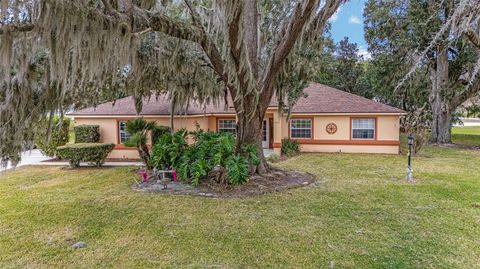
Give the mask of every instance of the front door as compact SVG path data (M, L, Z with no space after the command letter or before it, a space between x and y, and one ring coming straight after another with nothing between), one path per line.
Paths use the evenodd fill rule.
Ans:
M270 132L269 124L269 120L268 119L264 119L263 122L262 139L262 147L265 148L269 148Z

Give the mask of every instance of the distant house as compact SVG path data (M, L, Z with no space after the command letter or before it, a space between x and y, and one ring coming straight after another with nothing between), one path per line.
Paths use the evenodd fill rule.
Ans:
M335 152L399 154L399 117L406 112L399 109L330 87L312 82L304 91L306 97L300 98L292 111L290 120L287 122L287 115L278 109L277 102L273 100L265 115L263 126L263 148L270 148L279 154L282 138L289 138L298 141L301 145L301 152ZM76 125L83 124L94 124L100 126L102 142L114 143L118 146L111 152L109 158L138 158L137 151L123 145L129 135L125 130L125 122L136 117L134 102L132 97L127 97L111 102L102 104L96 107L86 108L72 113ZM174 129L185 128L189 130L194 130L198 127L205 130L235 133L236 123L236 117L232 106L225 110L224 104L202 106L194 103L189 105L188 110L177 114L174 118ZM156 121L159 125L169 126L170 108L170 102L165 95L144 99L143 109L141 116L147 120Z

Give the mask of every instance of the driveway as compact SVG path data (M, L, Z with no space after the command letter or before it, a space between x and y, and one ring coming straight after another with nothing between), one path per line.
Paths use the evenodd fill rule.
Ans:
M39 150L35 149L36 150L26 151L21 154L21 162L16 166L18 167L22 166L27 165L38 163L45 160L51 159L52 158L43 155ZM8 169L12 168L10 164L10 162L7 166L7 170Z

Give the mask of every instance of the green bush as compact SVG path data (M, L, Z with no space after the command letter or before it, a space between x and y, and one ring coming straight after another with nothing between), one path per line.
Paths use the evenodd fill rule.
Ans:
M88 162L93 164L99 167L104 163L107 156L112 150L115 146L114 144L100 143L79 143L77 144L70 144L63 146L57 148L57 156L62 159L69 160L71 167L79 167L80 162Z
M99 143L100 141L100 129L98 125L79 125L74 127L75 139L75 143Z
M164 126L157 126L151 130L151 139L152 145L156 144L159 140L162 135L166 133L170 133L171 131L170 127Z
M59 117L54 117L52 121L50 136L49 138L48 133L48 124L46 121L35 135L35 143L39 150L45 155L53 158L56 154L56 148L64 145L68 142L69 138L69 128L71 123L69 118L63 118L61 122Z
M159 135L160 131L165 131L153 121L147 121L142 118L137 118L132 120L127 121L126 126L126 131L130 134L130 138L125 142L125 146L132 147L137 147L138 152L143 161L148 169L152 169L150 158L150 153L147 144L147 136L150 131L152 138L152 142L154 139L153 135Z
M292 156L298 154L300 151L299 144L297 141L289 139L282 139L281 150L281 154L287 156Z
M235 139L232 134L197 131L193 133L194 144L189 146L187 143L187 134L186 130L181 130L173 134L167 133L161 136L159 141L154 146L152 152L152 162L155 167L163 169L169 167L176 168L178 179L190 182L194 186L198 185L200 181L210 177L220 183L230 184L235 185L244 183L248 181L248 175L249 165L258 165L260 161L257 154L255 145L246 145L240 154L235 151Z
M265 158L267 159L267 161L274 163L279 161L280 160L280 156L278 154L274 153L272 153L269 157Z

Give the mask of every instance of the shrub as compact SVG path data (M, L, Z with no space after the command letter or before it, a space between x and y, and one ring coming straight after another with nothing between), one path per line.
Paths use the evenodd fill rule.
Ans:
M299 144L297 141L289 139L282 139L281 150L281 154L287 156L292 156L299 153L300 149L299 148Z
M235 152L235 139L233 134L198 131L193 133L195 143L189 146L186 142L187 133L184 129L173 134L169 133L162 135L158 143L154 145L152 152L152 162L157 168L174 167L177 171L177 175L180 180L188 181L195 186L199 184L202 179L211 178L219 183L226 184L241 184L248 181L248 173L249 165L254 164L258 165L260 160L257 154L257 148L253 145L248 145L243 148L241 153Z
M152 134L152 142L153 140L153 132L157 132L156 134L157 136L161 129L155 122L147 121L142 118L135 118L137 119L127 121L126 126L126 131L130 134L130 138L125 142L125 145L131 147L137 147L138 152L143 161L149 170L152 168L150 159L150 155L149 150L147 146L147 136L150 131Z
M104 163L107 156L112 150L115 146L114 144L100 143L79 143L77 144L70 144L63 146L57 148L57 154L59 158L69 160L71 167L79 167L80 162L88 162L93 164L99 167Z
M152 145L154 145L158 142L160 138L163 134L170 133L171 131L170 127L164 126L158 126L158 125L156 126L151 131L151 139Z
M51 157L55 156L57 152L56 149L57 147L65 145L69 140L69 136L70 118L63 118L61 122L59 117L54 117L52 123L50 137L48 137L48 123L44 124L35 135L35 143L36 145L44 155Z
M79 125L74 127L75 139L75 143L99 143L100 141L100 129L98 125Z
M279 155L275 153L272 153L269 157L265 158L268 159L266 160L273 163L279 161L280 159Z

